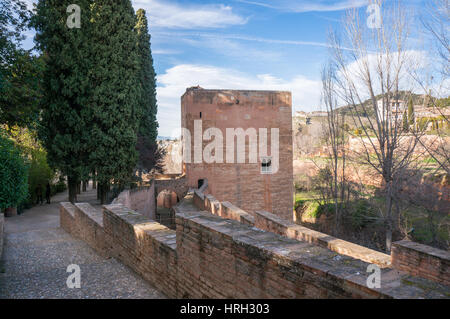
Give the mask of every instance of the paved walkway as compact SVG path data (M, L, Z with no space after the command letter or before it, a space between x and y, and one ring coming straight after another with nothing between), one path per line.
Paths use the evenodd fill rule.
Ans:
M144 298L149 299L164 298L164 295L160 293L130 269L113 258L107 259L101 257L85 243L72 237L59 227L59 202L67 200L67 193L61 193L52 198L52 204L46 204L34 207L15 217L5 219L5 238L3 255L0 261L0 298ZM66 282L70 273L65 272L70 264L79 264L81 271L81 289L68 289ZM96 191L91 189L78 197L80 202L89 202L97 206Z

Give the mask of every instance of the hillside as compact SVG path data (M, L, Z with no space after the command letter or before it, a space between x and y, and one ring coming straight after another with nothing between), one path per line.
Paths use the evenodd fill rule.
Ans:
M422 105L424 101L424 96L406 91L399 91L399 100L407 100L411 97L414 105ZM362 105L357 105L357 113L361 115L366 117L370 117L375 115L373 107L371 105L371 100L367 99ZM351 115L352 110L350 105L339 107L339 111L347 115ZM376 96L376 100L380 99L384 96L381 94Z

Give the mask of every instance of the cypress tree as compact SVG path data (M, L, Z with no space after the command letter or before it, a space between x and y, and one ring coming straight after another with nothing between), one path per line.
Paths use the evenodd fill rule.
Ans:
M409 125L414 125L415 120L414 115L414 109L413 102L412 98L410 98L408 104L408 117Z
M90 97L88 117L90 121L90 159L91 171L96 171L100 187L100 198L103 204L106 199L106 193L111 182L119 185L129 180L136 166L137 156L135 148L139 123L141 88L139 81L139 61L137 51L137 37L134 31L136 20L133 8L129 0L98 0L93 3L92 10L91 60L92 64L90 76L90 81L93 86L93 91Z
M409 125L408 121L407 112L404 112L402 120L403 122L402 121L403 126L403 130L404 132L408 132L409 130Z
M158 123L156 118L157 112L156 87L156 78L151 51L151 47L150 43L151 37L148 32L148 23L145 10L139 9L136 14L137 16L137 21L135 29L137 36L137 46L139 58L139 77L142 88L142 94L140 98L141 118L139 123L137 151L138 151L138 169L141 173L142 169L150 170L156 166L158 161L158 148L156 142L157 137Z
M45 62L45 68L43 78L43 90L41 122L39 129L39 135L48 153L48 160L51 166L59 169L68 176L69 198L71 202L76 201L76 188L82 176L86 174L87 151L85 142L88 137L83 114L89 93L88 71L89 67L88 59L90 30L89 25L89 0L80 0L76 3L81 9L81 28L69 28L66 22L69 16L66 9L74 1L64 0L40 0L37 6L37 13L33 21L37 32L35 40L43 54Z
M148 32L148 24L145 11L146 10L140 9L137 12L137 23L135 28L138 40L137 41L139 58L140 80L142 87L141 105L143 110L143 116L141 122L140 121L139 133L148 137L152 141L156 141L158 125L156 118L157 111L156 88L156 76L154 68L150 42L151 38Z

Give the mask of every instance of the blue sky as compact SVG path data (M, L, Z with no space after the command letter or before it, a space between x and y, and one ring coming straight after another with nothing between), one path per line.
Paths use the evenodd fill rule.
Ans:
M135 9L142 8L146 10L148 16L154 62L158 78L158 119L160 124L159 135L168 136L180 125L180 98L187 87L199 85L205 88L288 90L293 93L293 110L311 111L320 109L320 70L327 60L327 33L330 28L339 28L340 20L346 9L357 7L364 13L370 1L366 0L232 0L206 1L165 0L132 0ZM422 0L404 1L410 6L420 6ZM32 41L30 37L25 43L26 47L31 47ZM36 0L28 0L29 4Z

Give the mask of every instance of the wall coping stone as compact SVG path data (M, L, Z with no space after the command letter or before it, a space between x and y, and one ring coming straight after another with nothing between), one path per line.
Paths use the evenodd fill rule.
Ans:
M89 204L87 203L76 203L75 205L75 209L79 209L81 211L88 217L92 220L99 226L103 227L103 214L101 210L95 208Z
M264 219L284 227L282 231L281 235L318 244L331 250L339 253L345 255L360 259L367 262L374 263L382 267L390 267L391 263L391 256L366 247L343 240L324 233L319 232L283 219L271 213L263 211L255 211L256 221L256 227L261 227L258 221ZM265 229L263 230L272 231L269 229Z
M335 253L323 247L289 238L272 233L256 229L250 225L246 225L234 220L224 219L204 211L192 212L177 210L177 224L184 224L189 221L199 225L222 236L232 238L236 245L244 246L257 259L272 260L281 266L306 271L339 282L343 282L344 287L356 287L360 291L379 298L416 298L427 293L427 289L421 287L429 285L429 281L424 282L419 278L415 278L403 272L387 268L381 269L381 289L371 289L367 287L367 267L369 263L347 256L341 256L337 258ZM448 290L446 286L437 284L433 286L435 296L443 297Z
M68 202L61 202L60 205L61 206L74 218L75 216L75 207L72 203Z
M419 252L424 254L433 256L450 262L450 252L415 242L407 240L402 240L400 241L394 242L393 245L400 246Z
M176 250L176 231L172 230L167 227L136 212L128 208L122 204L112 204L103 206L104 211L102 212L111 214L116 216L131 226L136 230L142 231L147 235L152 237L157 241L173 250Z

